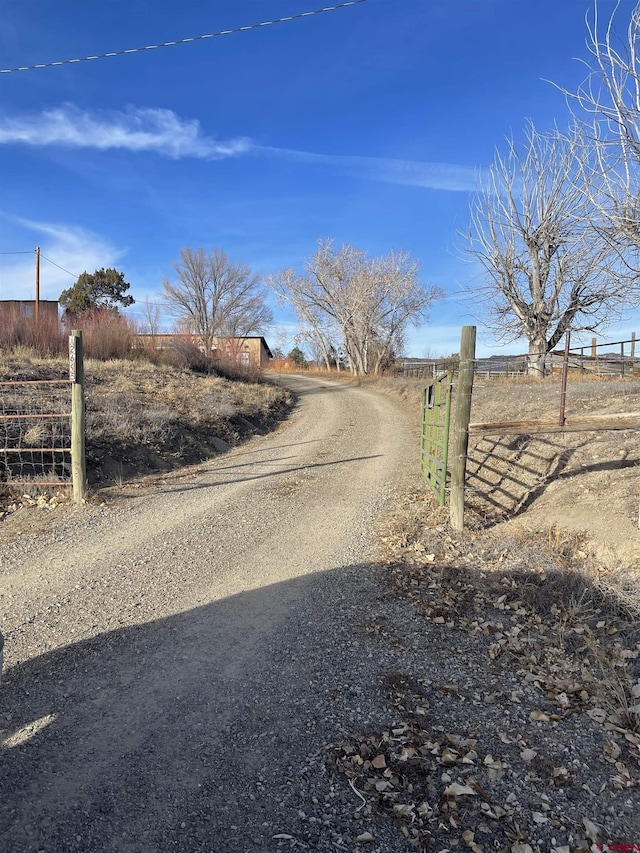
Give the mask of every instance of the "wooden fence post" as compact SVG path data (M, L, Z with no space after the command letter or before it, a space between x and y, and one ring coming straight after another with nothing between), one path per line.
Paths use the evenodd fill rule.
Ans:
M84 372L82 331L73 330L69 338L69 369L72 386L71 433L71 449L73 498L75 503L83 503L86 497L85 425Z
M451 472L450 517L452 530L461 531L464 527L464 493L471 407L471 402L475 363L476 326L463 326L461 336L459 372L456 399L456 419L453 440L453 448Z

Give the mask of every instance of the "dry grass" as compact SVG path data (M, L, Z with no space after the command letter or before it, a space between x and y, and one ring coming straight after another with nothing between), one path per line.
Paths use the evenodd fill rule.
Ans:
M288 391L264 382L234 381L221 376L198 373L164 364L117 359L105 361L86 359L85 366L87 410L87 428L86 441L89 484L96 487L112 484L119 486L142 475L161 472L202 461L239 442L247 435L266 430L286 413L292 401ZM64 359L45 359L23 351L0 358L0 379L40 379L63 378L68 374L68 362Z

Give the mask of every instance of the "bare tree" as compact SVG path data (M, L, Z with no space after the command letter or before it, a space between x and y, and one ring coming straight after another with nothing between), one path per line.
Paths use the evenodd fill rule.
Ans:
M178 281L170 282L167 278L163 282L164 300L182 327L192 328L201 340L206 352L211 352L218 338L232 339L245 337L258 333L262 334L265 326L272 321L272 313L266 302L266 292L257 276L252 273L248 264L232 262L221 249L215 247L209 255L200 247L196 252L187 246L180 252L180 261L173 264Z
M331 239L318 242L317 252L306 262L306 274L298 275L290 268L271 277L270 284L279 296L292 305L300 321L321 348L325 362L329 365L343 347L353 374L361 375L378 372L392 353L401 347L403 335L409 323L426 319L429 306L442 294L437 286L424 287L419 281L419 266L405 251L368 259L365 253L349 244L335 250Z
M145 332L152 336L152 341L159 332L161 316L160 307L157 303L152 302L147 295L143 301L139 303L143 320Z
M617 252L621 264L619 274L630 273L629 284L634 287L638 268L637 252L640 248L640 2L631 12L624 36L619 36L616 29L620 3L616 3L614 11L606 22L600 23L597 1L592 16L587 16L587 47L590 57L585 63L589 74L574 93L563 89L584 139L589 141L593 151L592 158L577 158L583 172L583 184L599 217L601 234Z
M576 150L569 139L556 133L541 135L529 123L523 145L510 140L505 154L497 153L480 191L472 202L468 252L482 267L484 275L477 288L489 312L488 324L502 337L513 340L525 336L529 345L529 373L544 375L546 354L555 347L567 330L593 330L615 316L626 300L626 287L615 276L607 246L592 225L593 211L589 197L581 183L582 170L575 157Z
M293 269L289 268L275 276L270 277L269 283L276 292L282 301L289 302L293 307L301 327L295 338L297 345L308 343L314 350L318 350L321 358L324 362L327 370L331 369L332 360L336 351L336 344L340 337L339 328L334 318L324 311L314 302L310 301L304 279L296 274Z

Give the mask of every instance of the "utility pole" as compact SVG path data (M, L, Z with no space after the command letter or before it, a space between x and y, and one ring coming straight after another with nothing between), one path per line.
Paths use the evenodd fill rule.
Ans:
M35 251L36 257L35 280L35 322L38 323L39 319L40 288L40 248L36 247Z

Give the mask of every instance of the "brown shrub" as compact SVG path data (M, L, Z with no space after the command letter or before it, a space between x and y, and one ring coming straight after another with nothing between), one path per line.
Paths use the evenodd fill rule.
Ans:
M17 312L11 312L8 316L4 317L0 329L0 350L10 353L19 348L30 350L39 357L51 357L62 354L66 351L68 346L66 336L57 319L49 316L42 316L37 323L34 317L26 317Z
M121 359L127 357L131 351L134 329L128 320L113 310L95 308L80 314L70 315L63 320L67 330L76 329L81 330L83 334L84 352L87 357L99 360Z

